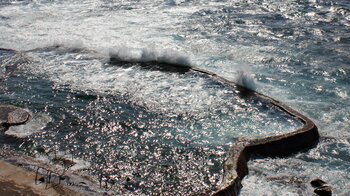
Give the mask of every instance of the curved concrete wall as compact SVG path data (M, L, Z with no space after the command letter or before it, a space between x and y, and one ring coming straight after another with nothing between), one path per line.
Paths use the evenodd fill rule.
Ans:
M289 107L272 98L246 88L206 70L204 70L197 68L192 68L193 71L199 72L210 76L228 85L235 86L242 90L247 92L252 96L256 96L269 102L291 116L294 117L303 123L303 127L295 131L285 134L258 139L248 140L241 140L232 146L229 152L228 157L224 164L224 174L222 183L218 188L219 190L212 195L225 195L234 196L239 195L240 189L242 188L241 181L248 173L248 168L247 163L252 155L257 155L269 157L285 156L313 147L318 143L319 135L316 125L308 118L300 113Z
M304 124L303 127L293 132L275 136L260 139L246 140L241 140L231 147L229 151L228 157L224 164L224 174L222 184L218 187L218 191L213 195L238 195L242 186L241 181L248 173L248 168L247 163L252 155L257 155L270 157L285 156L313 147L318 143L319 135L317 127L310 119L291 108L270 97L264 95L246 88L224 78L212 72L187 65L179 65L167 64L166 66L171 67L170 71L182 73L190 70L207 75L225 84L235 87L251 96L256 96L269 102L291 116L296 118ZM7 49L0 49L10 52L15 52L15 51ZM167 71L167 68L162 68L161 71ZM111 63L113 63L113 59L111 59Z

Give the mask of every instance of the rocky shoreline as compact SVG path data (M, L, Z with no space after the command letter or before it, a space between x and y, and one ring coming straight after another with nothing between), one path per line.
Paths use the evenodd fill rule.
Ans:
M0 161L0 195L82 195L75 191L61 185L52 185L48 187L45 183L35 183L35 173L18 166L16 166L4 161Z
M75 165L75 160L62 159L61 164L53 164L48 161L39 160L32 157L21 154L4 146L3 148L0 148L0 195L105 195L109 192L100 187L97 182L88 175L84 175L80 172L71 170L68 168ZM31 117L30 113L24 109L9 105L0 105L0 131L5 132L12 126L24 124L30 121ZM69 162L69 167L66 166Z
M91 178L88 174L84 175L82 172L76 171L72 171L60 165L56 165L27 156L9 149L2 148L0 151L0 184L9 185L16 188L16 192L20 192L22 194L27 195L109 195L112 193L105 190L99 186L97 181ZM7 188L3 186L4 187L0 190L0 194L5 191L9 191L10 187ZM26 191L23 194L22 191Z

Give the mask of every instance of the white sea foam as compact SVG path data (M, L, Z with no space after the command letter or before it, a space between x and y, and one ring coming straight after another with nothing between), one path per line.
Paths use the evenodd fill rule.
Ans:
M166 3L167 1L167 5L173 6L177 6L187 1L185 0L167 0Z
M289 158L279 158L273 159L269 158L263 159L253 160L248 163L250 170L250 174L242 181L243 187L241 194L242 195L312 195L314 189L310 184L311 180L318 178L322 179L332 187L332 191L334 195L347 195L350 187L350 182L348 174L349 170L348 163L342 164L348 158L350 146L348 140L342 140L338 141L330 138L329 140L321 141L317 147L307 152L301 153ZM318 163L325 163L330 161L338 167L320 167Z
M263 176L256 176L252 175L245 178L244 179L242 183L243 184L243 188L240 194L242 196L254 196L258 195L265 196L277 196L275 195L284 196L289 196L310 195L306 193L310 193L313 191L307 190L301 190L291 186L292 184L288 181L290 181L294 178L290 177L287 177L281 178L282 183L275 182L270 180Z
M148 73L140 71L136 68L121 69L114 67L105 67L103 62L86 54L65 54L75 48L82 48L98 51L103 48L113 48L111 54L118 56L122 59L140 62L155 61L168 63L197 65L211 70L246 87L255 89L256 85L254 73L259 74L259 80L265 76L274 79L264 82L262 91L294 107L314 119L322 135L340 138L349 137L348 124L350 118L348 101L350 92L347 78L338 77L331 81L314 80L323 77L308 73L309 66L330 70L333 66L331 59L344 68L343 61L347 62L345 57L348 52L340 39L345 32L342 26L349 27L349 16L340 17L346 14L346 9L340 8L343 4L335 4L330 7L319 1L312 1L307 5L313 9L303 10L303 3L293 1L286 3L277 2L259 3L229 5L228 9L222 9L228 6L227 1L185 1L180 0L158 1L102 1L89 0L85 1L21 1L14 5L2 6L0 14L1 33L0 46L24 51L35 48L42 48L53 45L64 45L52 58L35 55L37 63L29 65L30 72L44 75L56 84L66 84L77 90L94 91L98 93L125 93L134 102L151 108L174 112L198 111L198 113L205 112L205 108L218 107L225 103L215 97L225 91L214 91L215 95L203 88L203 82L192 83L172 75L167 78L156 72ZM283 187L260 180L258 186L248 185L251 189L245 189L242 193L261 194L255 190L261 189L265 192L271 187L278 196L282 191L294 193L291 187ZM315 100L315 92L308 92L306 81L315 82L327 89L332 89L332 96L322 96L322 100ZM331 161L309 165L298 164L306 169L333 167ZM327 39L327 48L344 56L325 55L325 59L320 55L328 51L316 46L323 46L323 39ZM281 24L286 24L292 28L275 28L277 23L269 24L275 15L280 16ZM190 62L178 55L163 48L171 48L171 51L182 51L192 57ZM243 14L245 24L232 24L233 20L225 20L231 16L238 18ZM344 174L335 175L325 171L328 177L348 181ZM241 62L256 66L254 72L243 68ZM332 29L338 27L337 31L320 32L320 29ZM330 42L329 35L336 37L336 45ZM261 174L256 179L247 177L253 183L265 175ZM313 22L320 23L321 27L315 31ZM342 191L349 190L349 185L339 187ZM204 10L203 15L194 15L199 10ZM0 74L4 75L6 71L3 65ZM297 68L298 63L309 65ZM109 59L109 49L104 57ZM287 81L280 85L275 81ZM224 10L220 15L214 12ZM274 34L274 28L281 32ZM298 43L292 47L289 43ZM321 168L315 172L324 172ZM292 176L294 168L289 171ZM236 12L225 14L231 10ZM275 41L267 41L272 37ZM182 5L180 6L163 6L168 5ZM340 86L337 90L335 84Z
M345 100L348 99L348 94L346 90L342 90L342 89L337 88L335 89L336 91L337 96L341 97L340 98Z
M162 50L153 48L152 50L149 46L149 48L140 48L142 49L133 48L121 47L123 48L111 49L110 52L110 56L117 59L122 61L135 62L154 62L171 64L178 65L182 65L189 66L191 65L191 61L189 56L182 53L181 52L170 49L164 49Z
M247 88L252 90L256 90L257 87L256 84L255 80L252 74L242 71L238 71L237 77L236 78L236 82L241 85Z
M119 94L124 94L128 96L131 101L146 107L152 110L164 110L168 112L180 114L187 113L205 114L208 108L218 108L225 107L226 99L225 89L216 89L206 86L206 81L202 78L193 78L176 74L165 73L158 71L151 71L143 70L138 67L123 68L116 66L104 66L102 59L90 57L95 54L87 54L61 53L57 56L56 52L54 51L49 53L45 52L43 54L35 52L30 53L37 62L28 67L32 73L45 75L58 84L70 85L72 89L80 90L95 91L100 93ZM146 62L165 63L179 65L191 65L190 58L182 53L172 50L121 48L111 50L111 56L121 61L136 62Z

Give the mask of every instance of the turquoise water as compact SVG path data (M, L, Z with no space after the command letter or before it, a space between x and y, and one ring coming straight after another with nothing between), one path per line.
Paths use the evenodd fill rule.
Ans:
M255 195L262 192L267 195L310 195L312 191L309 181L317 177L322 178L332 186L334 195L346 195L350 188L349 169L350 134L349 129L350 110L349 99L349 38L350 4L346 1L216 1L99 1L8 1L0 3L0 47L22 51L21 55L0 51L1 103L9 103L27 108L34 114L33 122L27 126L9 130L9 134L23 137L20 141L11 140L10 145L33 154L37 148L61 151L91 161L95 171L115 175L122 185L128 177L135 184L118 187L120 192L127 191L134 194L167 191L172 193L204 191L219 183L226 150L240 137L256 138L291 131L301 125L260 100L243 97L233 89L197 73L186 73L182 74L142 68L143 63L150 61L192 65L213 71L219 75L282 101L311 118L319 128L321 139L319 145L313 149L284 159L260 159L249 162L250 174L243 181L242 195ZM116 56L126 64L109 63L110 56Z

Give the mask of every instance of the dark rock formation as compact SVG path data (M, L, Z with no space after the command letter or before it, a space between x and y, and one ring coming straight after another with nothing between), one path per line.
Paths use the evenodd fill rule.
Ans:
M317 188L314 190L314 194L315 193L319 196L330 196L332 195L332 191L330 186L324 186Z
M20 109L17 109L13 111L8 114L8 118L7 123L10 125L22 124L26 122L28 121L26 120L28 120L30 116L28 112L24 110Z
M322 180L317 178L317 179L312 180L312 181L309 183L313 186L311 187L318 188L326 184L326 182Z
M8 105L0 105L0 130L10 126L23 124L30 120L31 116L26 110L14 106Z
M309 183L315 188L314 193L316 193L316 195L321 196L330 196L332 195L332 191L330 186L329 185L328 186L326 182L318 178L313 180Z

